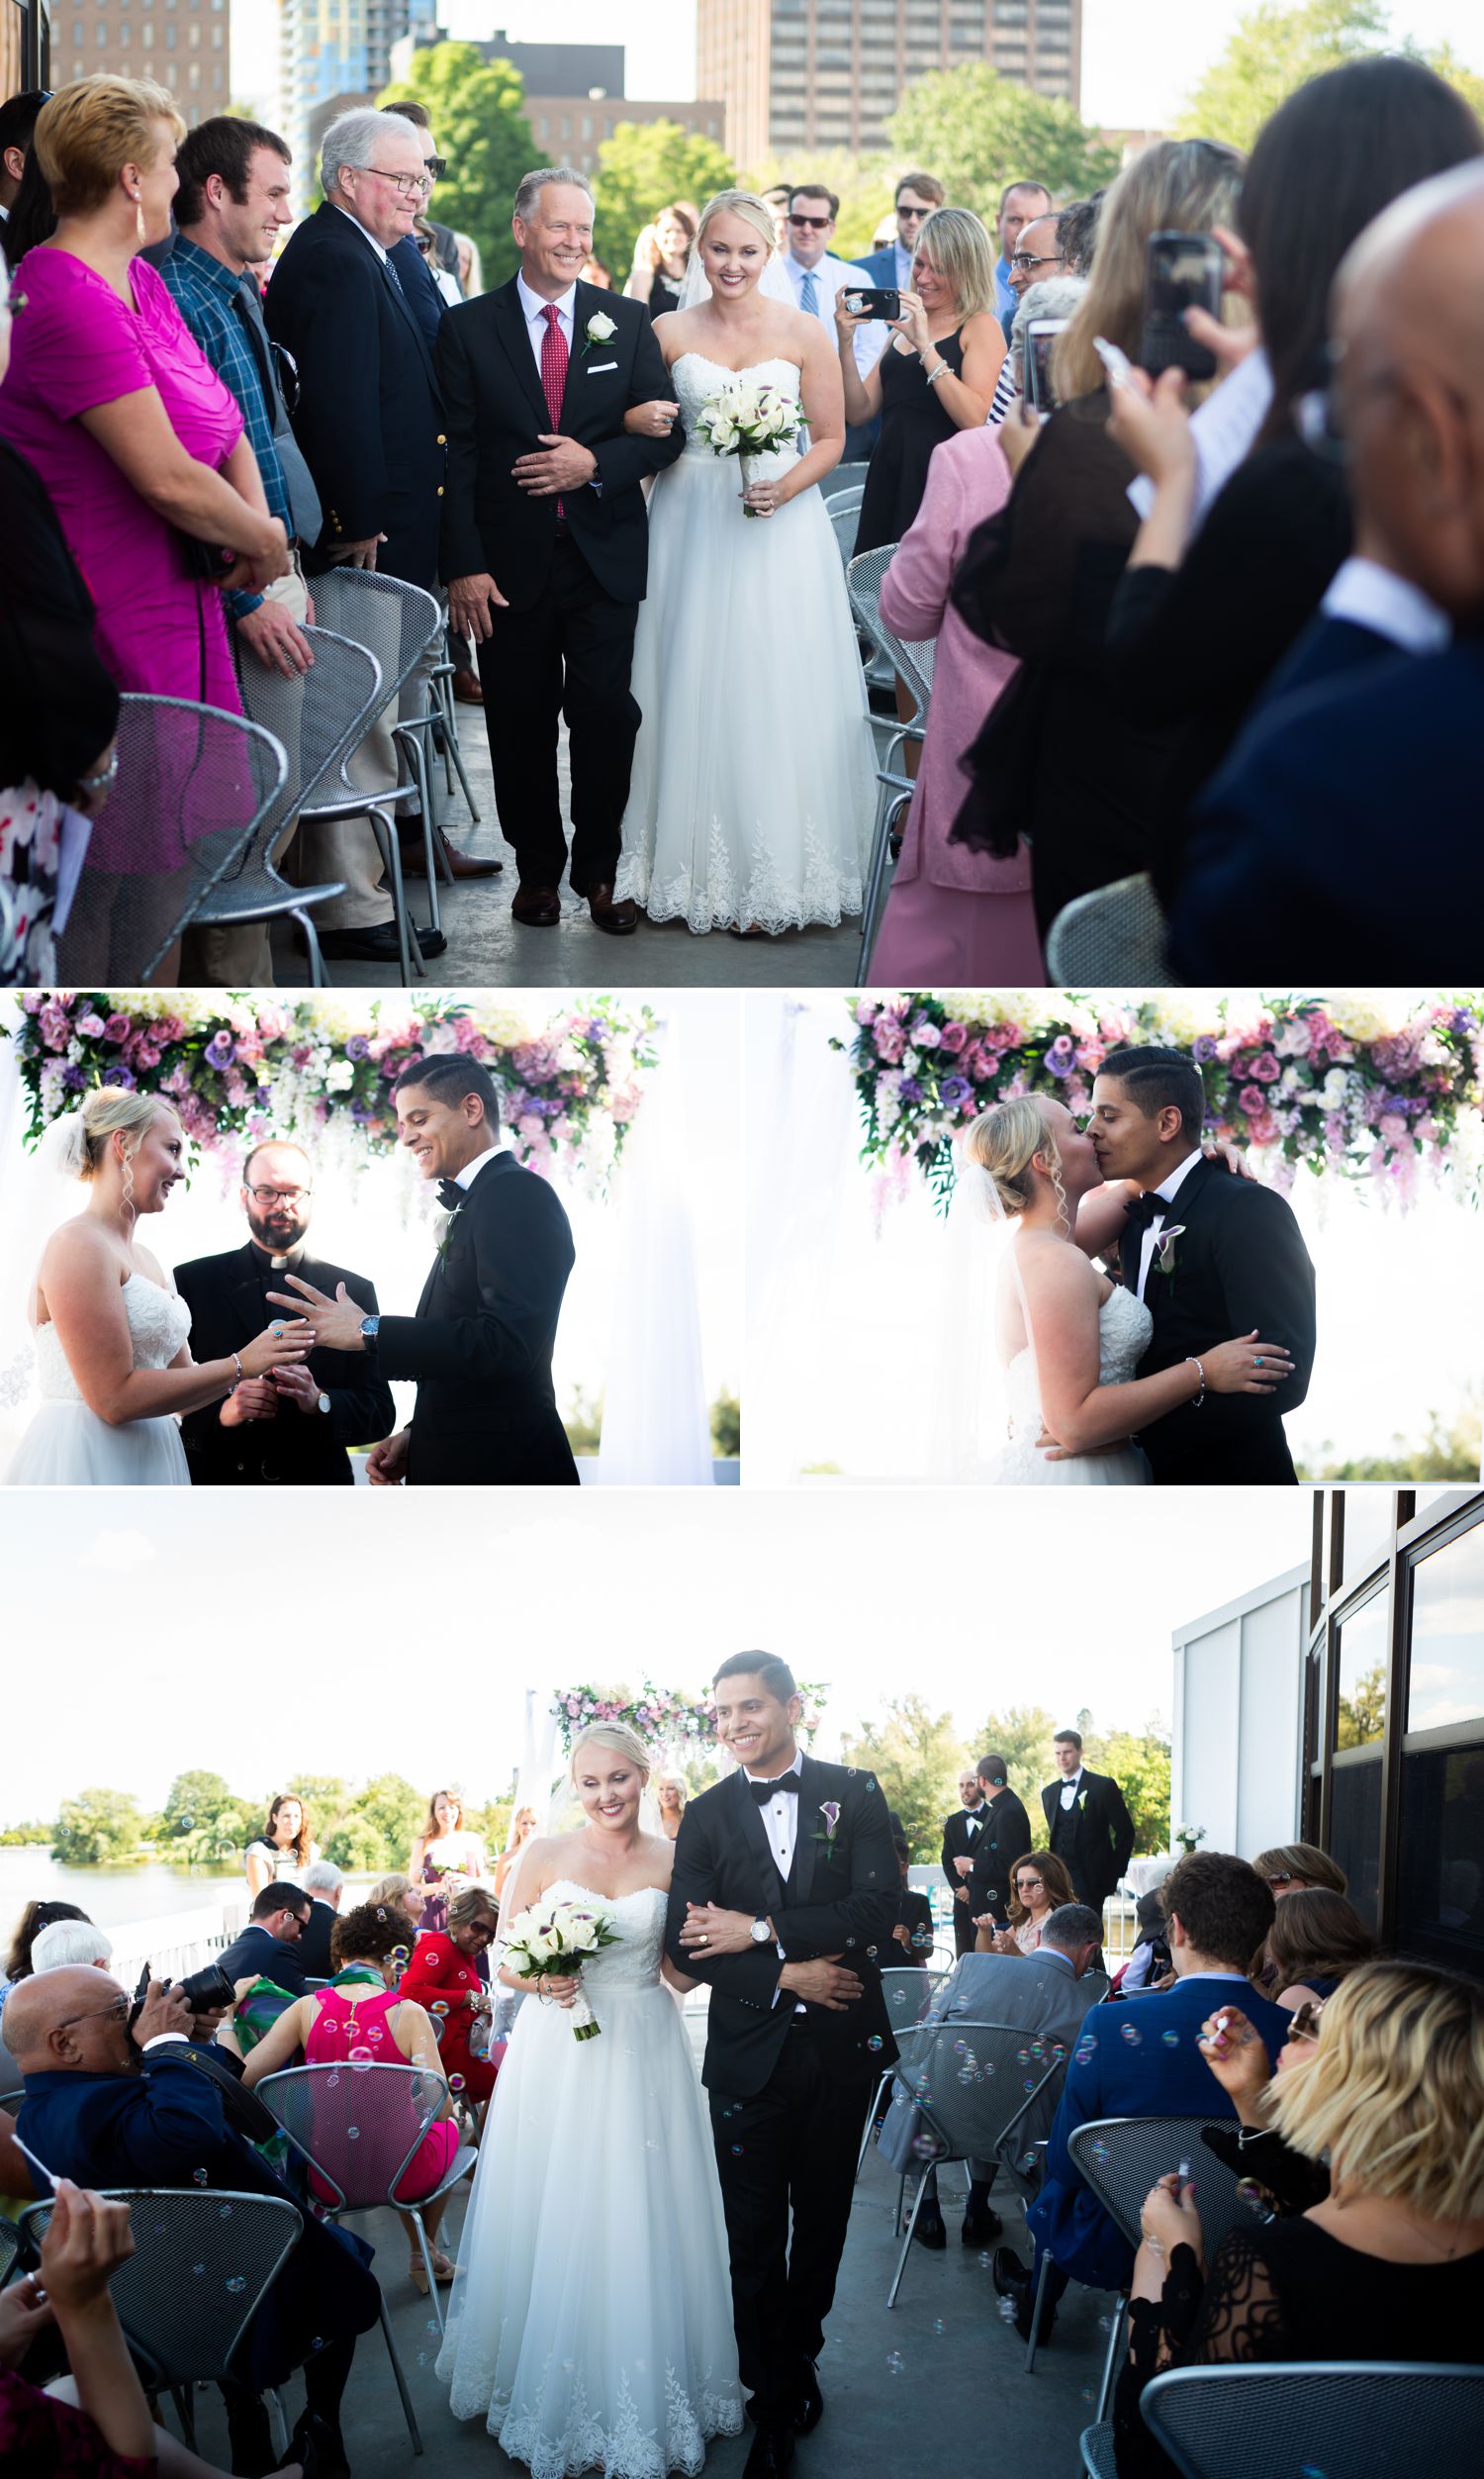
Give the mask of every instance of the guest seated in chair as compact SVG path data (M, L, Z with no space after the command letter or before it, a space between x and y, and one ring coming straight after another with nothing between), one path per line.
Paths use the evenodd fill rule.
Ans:
M249 1926L217 1957L225 1973L235 1982L245 1977L264 1977L296 1998L307 1993L307 1976L297 1950L299 1941L311 1913L311 1897L296 1883L284 1878L264 1887L254 1899Z
M472 1887L455 1897L448 1909L448 1930L419 1936L401 1983L404 1998L414 1998L434 2017L442 2062L451 2082L457 2074L470 2102L486 2102L492 2092L504 2051L503 2044L493 2044L483 2055L478 2047L491 2012L491 1998L478 1965L496 1939L499 1914L494 1898L482 1888Z
M1266 1945L1264 1969L1258 1974L1259 1984L1270 1989L1275 2003L1290 2014L1308 2001L1329 1999L1350 1973L1375 1956L1375 1944L1352 1905L1343 1894L1317 1888L1295 1893L1279 1905Z

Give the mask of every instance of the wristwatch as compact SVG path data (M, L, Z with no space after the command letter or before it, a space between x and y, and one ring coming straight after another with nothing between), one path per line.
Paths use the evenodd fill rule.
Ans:
M328 1415L331 1410L330 1396L323 1389L319 1394L317 1400L318 1411L323 1415Z
M754 1919L751 1925L750 1934L753 1943L760 1947L774 1942L774 1935L768 1919L760 1916Z
M376 1342L379 1331L380 1316L376 1314L362 1317L359 1330L364 1341L369 1345Z

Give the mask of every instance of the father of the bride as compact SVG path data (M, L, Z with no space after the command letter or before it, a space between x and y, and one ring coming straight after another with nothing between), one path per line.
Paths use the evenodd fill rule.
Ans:
M568 720L572 793L571 884L601 929L626 934L637 925L636 906L612 899L639 714L629 686L637 609L647 586L648 520L641 485L680 455L684 432L668 420L668 377L646 306L578 280L593 245L594 195L584 174L562 166L531 171L518 186L511 223L521 268L506 286L448 310L439 329L436 355L450 449L440 554L454 631L477 644L500 825L518 856L513 917L532 927L556 926L567 854L557 771L559 717ZM652 434L626 434L625 413L651 407Z
M793 2460L795 2434L812 2431L824 2411L817 2367L847 2231L860 2142L875 2081L896 2055L881 1984L878 1955L891 1955L899 1872L885 1798L873 1775L806 1758L795 1742L801 1704L788 1665L765 1652L731 1656L713 1678L717 1736L740 1769L687 1805L676 1844L666 1945L676 1967L711 1988L703 2068L728 2233L733 2302L741 2374L757 2429L745 2479L786 2471Z
M1250 1331L1283 1346L1294 1363L1293 1374L1267 1393L1200 1394L1139 1433L1157 1484L1294 1483L1296 1476L1281 1422L1306 1396L1316 1346L1315 1273L1291 1208L1277 1192L1231 1173L1224 1161L1202 1151L1205 1099L1200 1069L1181 1051L1147 1044L1111 1052L1094 1082L1089 1132L1105 1179L1133 1181L1142 1192L1130 1207L1118 1261L1119 1280L1152 1310L1155 1333L1137 1374L1150 1376Z
M434 1181L448 1217L414 1316L364 1315L341 1282L333 1299L294 1274L270 1299L311 1323L317 1348L366 1353L380 1379L417 1381L413 1422L374 1449L368 1475L375 1484L576 1484L578 1475L554 1399L552 1360L562 1300L575 1256L567 1214L551 1186L499 1147L499 1095L485 1067L454 1053L413 1061L402 1072L395 1087L400 1142L412 1153L424 1180Z

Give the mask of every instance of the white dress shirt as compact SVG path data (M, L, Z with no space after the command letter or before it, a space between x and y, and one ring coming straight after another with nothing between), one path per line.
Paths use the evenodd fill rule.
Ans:
M1075 1774L1063 1780L1060 1803L1063 1811L1069 1811L1074 1805L1081 1784L1083 1768L1079 1765Z
M970 1833L982 1828L984 1821L984 1809L982 1806L974 1809L966 1809L962 1811L967 1821Z
M802 289L806 275L814 275L817 297L817 316L829 334L832 346L836 346L835 304L840 292L850 286L870 287L870 278L863 268L827 254L811 268L805 268L788 251L780 260L790 285L796 307L803 308ZM883 322L875 322L856 331L854 344L857 369L863 377L874 365L889 336L889 331Z
M798 1790L803 1758L800 1749L783 1776L756 1775L744 1767L748 1781L774 1779L782 1782L791 1775L793 1786L777 1791L773 1799L759 1809L772 1853L781 1875L787 1882L799 1830ZM776 2006L785 1992L776 1988L773 2001ZM796 2014L803 2014L806 2007L800 2001L795 2007ZM783 1947L776 1948L781 1959L785 1958Z
M1389 639L1399 648L1417 655L1442 650L1451 642L1451 625L1445 615L1416 585L1368 559L1352 555L1342 564L1324 597L1321 608L1327 617L1358 624Z
M526 285L523 275L517 275L517 292L538 373L541 367L542 346L549 326L544 316L547 307L555 307L559 314L558 323L567 345L570 360L574 342L576 282L551 305Z
M1168 1215L1159 1211L1143 1233L1137 1290L1137 1297L1143 1302L1147 1281L1159 1241L1159 1235ZM1172 1204L1178 1190L1192 1168L1202 1157L1198 1147L1187 1156L1155 1192L1167 1205Z
M455 1177L455 1184L466 1191L472 1188L473 1183L488 1164L495 1160L503 1149L493 1145L474 1157Z
M358 220L349 210L332 201L336 208L354 228L373 250L384 265L388 260L388 252L384 246Z

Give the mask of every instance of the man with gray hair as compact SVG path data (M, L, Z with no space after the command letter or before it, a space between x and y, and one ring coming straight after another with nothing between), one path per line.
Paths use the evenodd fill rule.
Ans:
M555 927L562 917L560 887L569 860L556 768L562 715L569 727L572 794L571 885L601 929L621 935L636 927L636 906L613 897L639 714L629 683L637 612L646 588L648 520L641 484L680 456L684 434L647 307L579 280L593 243L594 197L586 176L568 166L533 170L519 185L511 224L521 268L506 286L446 311L435 350L451 447L441 545L453 629L477 645L500 824L518 856L513 917L530 928Z
M293 426L323 505L323 528L306 564L315 574L341 563L380 571L435 593L447 445L443 403L429 345L391 259L397 243L409 235L431 186L418 133L407 120L364 106L338 115L325 132L322 153L323 203L289 239L268 288L264 314L271 337L293 356L300 382ZM350 843L365 844L366 826L358 818L335 867L351 892L321 910L323 949L330 957L394 963L400 952L388 895L369 882L364 862L352 873ZM389 707L347 763L352 781L363 791L389 792L399 779ZM442 953L447 938L418 926L416 938L424 957ZM425 709L424 684L415 678L401 700L409 715ZM396 636L384 656L374 633L360 632L387 669Z
M304 1891L311 1896L311 1911L300 1938L297 1956L308 1979L328 1979L332 1974L330 1937L343 1894L344 1878L341 1870L328 1860L321 1859L312 1862L301 1878Z

